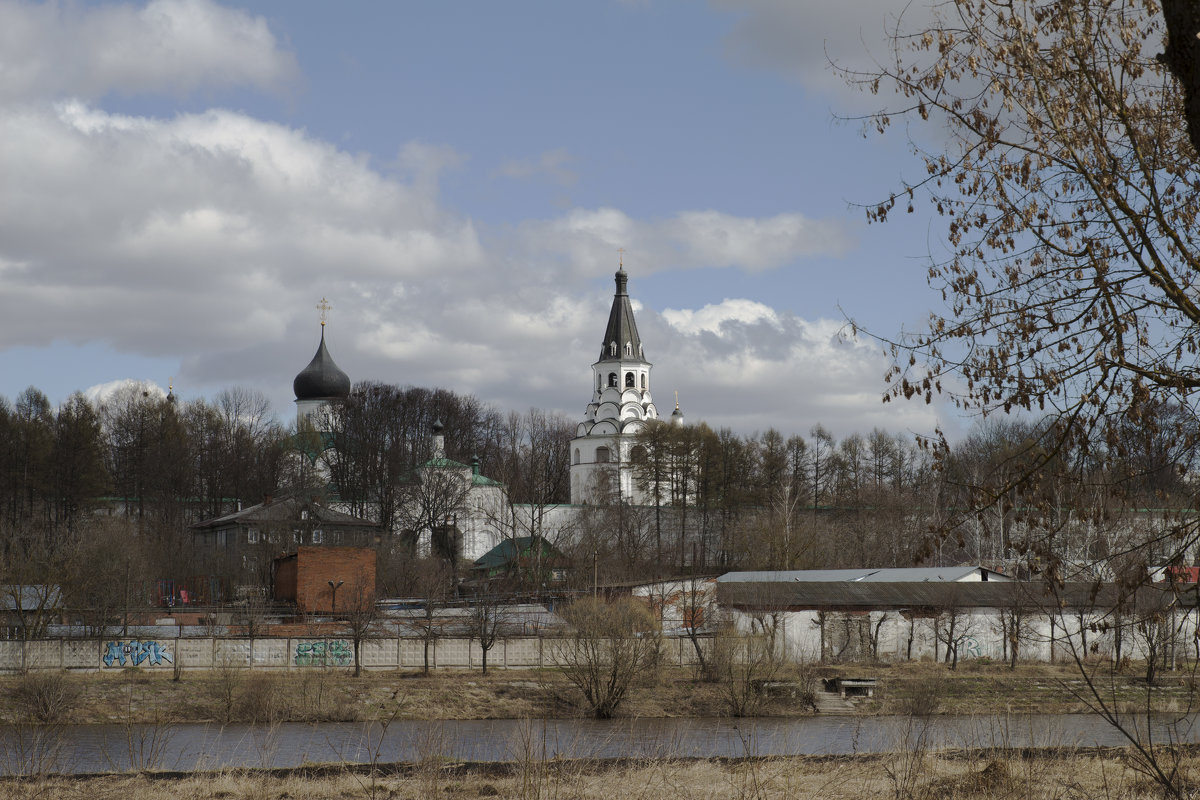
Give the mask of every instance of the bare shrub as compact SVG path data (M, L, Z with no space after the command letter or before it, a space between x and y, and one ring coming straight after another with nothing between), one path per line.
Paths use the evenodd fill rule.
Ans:
M282 714L282 693L279 679L275 675L259 673L251 673L242 682L237 691L238 709L237 716L244 721L255 723L278 721Z
M659 663L661 638L656 618L645 604L631 598L609 601L593 598L581 598L562 610L562 616L574 630L573 635L558 642L553 656L569 682L580 691L594 716L603 719L612 717L632 686L639 680L651 675Z
M774 639L763 634L749 634L741 635L731 627L726 627L713 638L713 656L710 660L710 668L719 684L730 716L740 717L753 716L759 712L767 698L766 686L780 676L783 665L775 652Z
M9 691L10 699L24 719L43 724L50 724L62 722L75 703L79 695L79 689L63 671L27 672Z
M223 724L235 721L237 707L246 669L234 660L227 658L218 663L210 672L207 691L212 703L214 717Z
M941 705L941 699L944 692L944 681L931 675L929 679L914 682L909 693L898 699L897 713L904 716L919 718L926 718L936 713Z
M314 722L346 722L359 720L360 716L356 706L343 702L344 697L337 689L337 684L329 670L323 668L305 669L300 679L296 701L298 712L303 719Z
M62 672L31 672L24 675L7 691L8 699L17 712L17 721L0 740L0 768L5 774L23 776L45 776L58 768L63 746L63 725L79 694L78 687Z

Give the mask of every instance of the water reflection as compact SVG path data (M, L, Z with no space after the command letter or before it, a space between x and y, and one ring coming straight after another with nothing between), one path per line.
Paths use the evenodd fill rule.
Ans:
M418 762L435 758L480 762L554 758L606 758L705 757L888 752L922 743L930 747L1033 747L1119 745L1126 743L1117 730L1094 715L992 715L926 718L829 716L798 719L714 719L395 721L386 730L377 724L346 723L251 725L188 724L148 726L97 725L42 728L15 725L0 730L0 770L3 774L112 772L133 769L195 770L234 767L287 767L326 762ZM1197 741L1194 717L1161 717L1145 730L1145 720L1132 717L1128 720L1159 741Z

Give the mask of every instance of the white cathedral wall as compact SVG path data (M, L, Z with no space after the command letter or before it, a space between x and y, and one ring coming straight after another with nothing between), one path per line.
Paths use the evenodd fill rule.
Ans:
M319 431L322 421L322 409L327 405L328 401L323 399L316 399L314 400L296 400L297 410L297 426L299 427L305 424L311 425Z

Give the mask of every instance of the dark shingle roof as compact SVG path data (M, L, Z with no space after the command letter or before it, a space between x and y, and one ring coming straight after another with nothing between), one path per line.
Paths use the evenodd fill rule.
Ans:
M642 351L642 343L637 328L630 299L627 293L628 274L622 269L615 274L616 291L603 341L599 361L622 360L626 343L632 344L632 359L645 360ZM617 345L617 356L611 356L610 345L614 341Z

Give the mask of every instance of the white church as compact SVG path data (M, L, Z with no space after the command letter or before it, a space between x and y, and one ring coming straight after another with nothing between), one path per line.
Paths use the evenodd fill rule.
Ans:
M502 485L480 474L478 463L469 466L445 459L441 429L435 430L435 459L419 466L417 471L434 469L465 481L465 500L454 515L460 535L461 560L470 563L522 530L555 539L555 532L568 532L583 505L621 500L639 506L652 502L634 479L635 436L648 422L659 418L651 393L651 364L646 358L628 291L628 275L621 266L615 275L616 290L597 361L592 364L592 396L571 443L570 505L538 509L538 522L532 520L533 509L510 505ZM318 308L322 311L320 343L314 358L293 380L298 426L320 428L324 410L331 404L344 401L350 394L351 380L334 362L325 343L325 311L329 308L323 299ZM421 532L421 546L428 551L435 536L433 531ZM681 425L683 415L677 403L670 422Z

